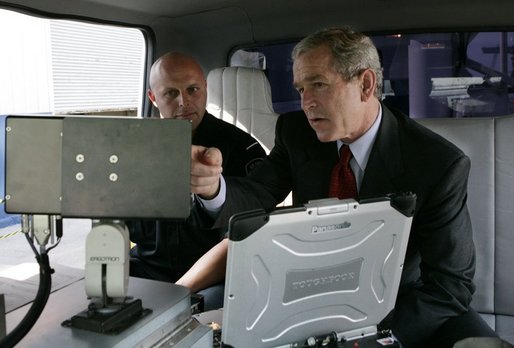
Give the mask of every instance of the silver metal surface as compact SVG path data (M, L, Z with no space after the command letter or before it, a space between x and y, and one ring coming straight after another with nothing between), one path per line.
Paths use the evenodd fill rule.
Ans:
M61 193L61 146L62 118L34 117L12 117L8 116L5 123L10 130L6 132L5 193L9 198L6 202L5 208L7 213L61 214L61 203L60 199Z
M65 347L82 348L89 347L93 348L112 347L152 347L191 320L191 316L189 290L183 287L168 283L136 278L130 278L129 289L129 295L142 300L144 308L152 309L152 313L146 316L129 328L117 335L106 335L79 329L70 328L61 326L62 322L86 308L89 303L85 294L83 281L79 281L52 293L42 315L28 334L17 346L17 348L29 347L34 348ZM7 314L7 329L8 333L22 319L28 309L28 304L16 310ZM209 329L203 327L195 331L188 339L194 338L200 342L205 342L204 336L209 336ZM212 336L211 334L210 346L200 346L190 345L197 347L212 347Z

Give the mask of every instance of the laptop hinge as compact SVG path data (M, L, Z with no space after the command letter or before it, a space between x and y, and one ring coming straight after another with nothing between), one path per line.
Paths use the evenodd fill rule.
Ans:
M304 341L294 342L289 343L284 345L276 346L275 348L309 347L319 347L330 346L338 342L345 342L360 339L377 334L377 326L371 326L367 327L351 330L340 333L332 332L327 332L326 334L314 336L306 337Z
M351 330L340 333L337 334L338 340L339 341L343 340L344 341L350 341L366 337L377 334L377 327L377 325L370 326L353 330Z

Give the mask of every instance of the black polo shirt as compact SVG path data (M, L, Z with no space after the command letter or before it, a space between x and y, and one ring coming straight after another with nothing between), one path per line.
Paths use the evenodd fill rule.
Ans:
M210 217L205 214L203 210L193 206L190 216L185 220L128 221L131 241L137 244L131 251L130 275L164 281L175 282L205 253L220 241L224 237L225 230L210 228L213 222ZM256 166L266 155L264 150L252 136L240 129L206 112L192 139L193 144L208 147L217 147L223 155L223 174L227 176L244 176Z

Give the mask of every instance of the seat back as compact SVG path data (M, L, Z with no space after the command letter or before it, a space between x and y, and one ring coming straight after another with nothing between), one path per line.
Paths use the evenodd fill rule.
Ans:
M278 114L273 111L270 84L263 71L259 69L243 67L226 67L214 69L208 73L207 80L208 95L207 102L207 109L209 113L246 131L256 138L268 153L274 145L275 126Z
M511 294L514 288L514 231L512 219L514 215L514 153L512 145L512 136L514 132L514 115L503 117L479 118L441 118L421 119L417 121L446 138L457 146L471 158L471 168L468 185L468 206L473 227L473 234L477 255L475 281L477 288L472 305L504 339L514 343L514 298Z

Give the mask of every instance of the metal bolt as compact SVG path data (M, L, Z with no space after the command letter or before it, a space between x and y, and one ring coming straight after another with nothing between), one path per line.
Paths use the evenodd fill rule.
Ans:
M109 159L110 163L114 163L113 164L118 162L118 156L114 155L111 155Z
M10 195L6 195L5 198L5 200L7 200L11 199L11 196Z
M112 173L109 175L109 179L114 182L118 180L118 175L116 173Z
M82 172L78 172L77 174L76 172L76 180L78 181L82 181L84 178L84 174Z
M76 161L79 163L85 162L84 161L85 158L83 154L77 154L76 157Z
M9 126L7 126L6 129L7 132L9 132L13 129Z
M311 336L307 340L307 344L309 347L313 347L316 346L316 338Z

